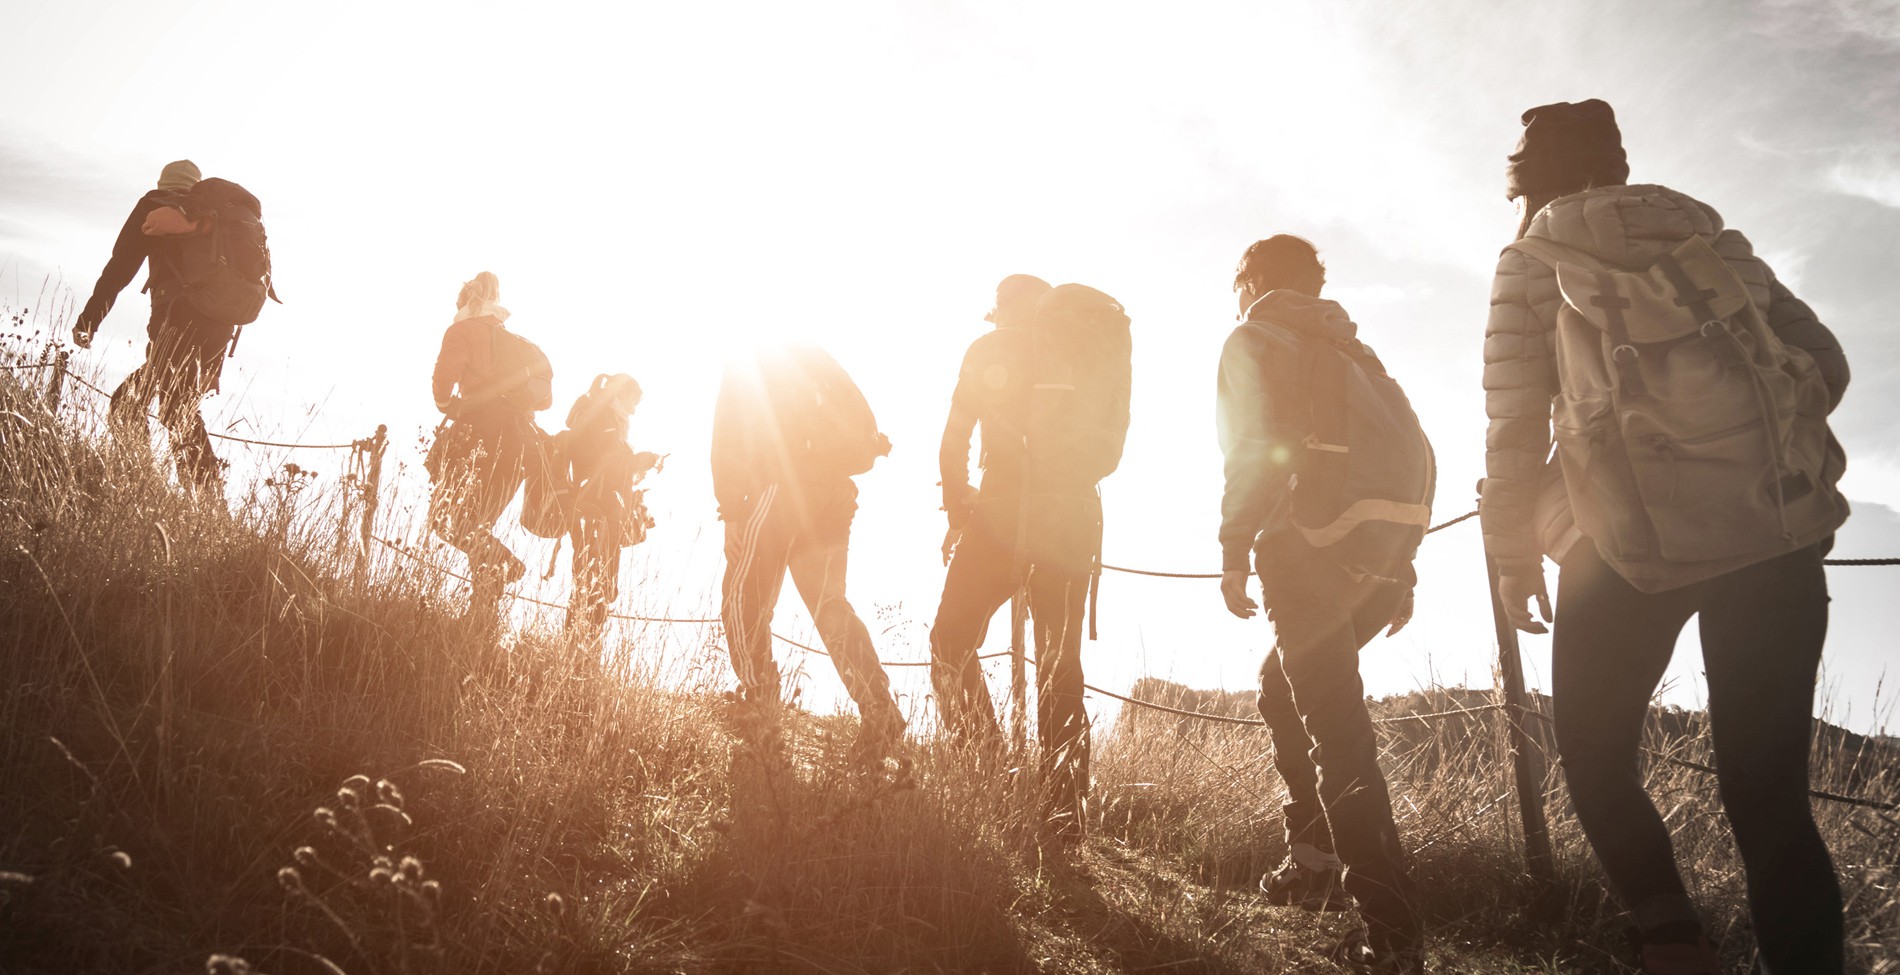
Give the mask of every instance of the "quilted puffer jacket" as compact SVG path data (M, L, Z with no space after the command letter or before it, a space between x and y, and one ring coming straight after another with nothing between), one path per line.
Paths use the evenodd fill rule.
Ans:
M1484 382L1489 425L1486 436L1487 474L1480 502L1486 545L1505 575L1540 574L1545 547L1539 536L1539 519L1549 520L1551 433L1552 398L1560 391L1551 342L1561 298L1554 269L1509 248L1502 253L1494 280L1484 346ZM1656 184L1597 188L1554 200L1534 217L1525 234L1583 250L1613 265L1644 267L1693 236L1705 237L1737 272L1774 331L1787 345L1805 350L1813 357L1828 387L1831 409L1838 404L1849 382L1848 364L1833 334L1818 321L1810 308L1781 283L1740 232L1725 228L1717 211L1686 195ZM1540 512L1539 492L1546 495Z

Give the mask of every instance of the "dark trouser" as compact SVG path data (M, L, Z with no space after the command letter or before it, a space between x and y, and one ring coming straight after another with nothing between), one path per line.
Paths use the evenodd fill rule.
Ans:
M1325 846L1318 840L1329 839L1348 868L1345 881L1370 929L1382 936L1415 937L1419 925L1414 905L1414 890L1394 821L1386 783L1378 764L1378 740L1366 709L1357 653L1393 617L1405 593L1402 584L1353 577L1291 533L1264 540L1256 554L1264 604L1277 638L1263 668L1259 701L1291 799L1287 807L1289 837Z
M525 472L524 456L529 436L528 418L513 414L481 413L459 419L443 432L429 463L433 482L428 515L431 527L439 536L466 554L474 582L470 613L485 619L496 610L507 580L521 576L526 566L492 533L497 521L523 483Z
M1670 834L1643 786L1639 747L1650 700L1688 617L1699 614L1718 787L1746 872L1750 909L1762 960L1775 975L1843 971L1843 901L1833 865L1815 825L1807 792L1813 691L1827 623L1828 599L1821 546L1811 547L1670 592L1644 595L1618 576L1589 545L1580 545L1561 571L1553 650L1553 682L1557 739L1577 816L1616 892L1645 930L1696 918L1673 856Z
M572 593L567 621L569 631L593 639L603 629L613 603L617 600L621 549L621 526L619 520L606 514L582 514L578 528L572 532Z
M1090 786L1090 735L1085 707L1081 651L1088 587L1102 532L1100 500L1091 494L1085 497L1046 497L1031 499L1030 533L1021 539L1025 557L1017 559L1022 502L1016 497L981 499L955 550L931 633L932 681L947 729L956 740L1001 748L1001 736L976 651L995 612L1026 584L1034 631L1037 690L1037 720L1044 813L1058 834L1077 835L1082 827L1082 801Z
M149 325L146 361L133 371L111 395L109 414L116 434L143 433L141 449L149 449L146 412L155 396L158 401L158 416L170 435L180 482L215 489L222 487L221 464L213 452L200 409L202 399L219 388L223 361L235 330L233 326L212 324L193 317L189 305L155 296Z
M779 483L766 486L744 511L730 515L726 523L725 550L727 564L723 582L721 615L731 658L744 695L751 700L777 701L782 694L781 675L772 653L771 623L787 571L813 618L822 642L866 726L902 721L867 628L846 598L847 549L856 496L855 484L842 475L830 484Z

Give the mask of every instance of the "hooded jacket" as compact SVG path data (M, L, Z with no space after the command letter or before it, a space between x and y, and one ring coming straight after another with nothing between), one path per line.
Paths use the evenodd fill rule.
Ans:
M1484 346L1484 383L1489 424L1486 436L1486 475L1480 505L1486 545L1504 575L1541 574L1544 548L1538 536L1539 494L1550 482L1552 398L1561 390L1551 342L1562 300L1554 269L1509 248L1501 255L1494 280ZM1643 268L1695 235L1707 239L1738 274L1772 329L1784 343L1811 354L1828 388L1831 409L1838 405L1850 379L1847 362L1833 334L1818 321L1810 308L1781 283L1740 232L1726 228L1716 210L1686 195L1656 184L1598 188L1556 199L1534 217L1525 234L1585 251L1612 265Z
M1217 432L1225 460L1225 481L1220 532L1223 571L1246 571L1257 540L1286 528L1291 517L1291 482L1309 426L1307 383L1301 364L1303 344L1316 339L1335 342L1371 355L1356 339L1357 327L1342 306L1335 302L1284 289L1270 292L1247 309L1246 321L1233 331L1223 349L1218 369L1216 410Z

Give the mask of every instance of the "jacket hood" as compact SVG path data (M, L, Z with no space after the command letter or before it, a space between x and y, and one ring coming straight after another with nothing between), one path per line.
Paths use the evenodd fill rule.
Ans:
M1713 208L1677 191L1659 185L1643 184L1597 188L1558 198L1535 215L1525 236L1542 238L1587 251L1614 265L1645 267L1695 235L1712 240L1723 231L1723 220Z
M1245 317L1250 322L1282 324L1298 331L1312 333L1331 340L1347 341L1356 339L1357 327L1340 304L1330 300L1309 296L1293 290L1279 289L1264 295L1249 307Z

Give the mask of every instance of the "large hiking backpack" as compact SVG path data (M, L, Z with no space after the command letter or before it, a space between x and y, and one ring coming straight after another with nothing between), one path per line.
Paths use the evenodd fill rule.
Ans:
M1032 347L1030 411L1026 428L1030 477L1044 484L1091 485L1118 469L1129 423L1132 368L1130 320L1120 302L1100 291L1080 284L1064 284L1053 289L1039 300L1031 328L1037 339Z
M491 396L521 411L538 412L551 407L553 370L550 360L536 344L524 337L507 329L497 322L492 326L490 337L496 389L480 391L477 396Z
M1694 236L1646 268L1616 267L1584 252L1539 238L1524 238L1510 247L1554 269L1563 299L1552 338L1561 391L1554 401L1553 424L1565 481L1578 525L1612 566L1640 591L1662 591L1814 544L1834 532L1847 517L1848 505L1835 487L1846 463L1827 426L1829 393L1811 356L1776 337L1737 274L1706 239Z
M179 299L187 303L206 320L224 325L241 326L256 321L267 298L277 300L272 283L271 262L259 201L239 184L219 178L207 178L196 183L183 196L178 208L203 229L201 233L175 239L175 263L180 283Z
M786 371L774 393L775 406L785 446L793 452L796 465L803 470L827 474L857 475L869 471L877 459L890 453L890 441L879 430L873 412L859 387L829 353L815 347L789 349L783 365Z
M523 527L533 535L549 539L562 538L575 525L577 488L573 480L569 454L570 436L567 430L550 436L543 433L525 455L523 502L520 519Z
M1305 541L1347 569L1384 579L1405 579L1427 527L1436 488L1435 454L1405 393L1370 350L1356 340L1335 341L1304 333L1300 346L1301 370L1306 379L1304 432L1291 489L1293 524Z

